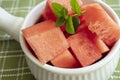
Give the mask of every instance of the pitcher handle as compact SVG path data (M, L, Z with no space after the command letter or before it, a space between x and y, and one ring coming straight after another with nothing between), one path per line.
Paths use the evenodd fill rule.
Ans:
M0 6L0 30L1 30L11 35L15 40L19 41L19 32L21 27L24 20L25 19L21 17L17 17L10 14L2 8Z

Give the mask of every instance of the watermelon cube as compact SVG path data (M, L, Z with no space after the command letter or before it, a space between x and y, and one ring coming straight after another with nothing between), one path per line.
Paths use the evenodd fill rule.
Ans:
M57 67L66 68L76 68L80 67L80 65L76 59L75 59L69 50L65 50L65 51L57 56L53 59L51 61L52 64Z
M102 41L104 40L101 40L97 35L94 39L94 41L96 44L96 45L100 50L102 54L103 54L109 51L110 50L108 46Z
M48 20L49 19L46 14L46 10L44 10L43 9L42 16L44 20Z
M23 34L23 35L28 43L35 53L38 58L42 64L44 64L56 57L57 55L61 53L67 49L68 49L69 46L67 41L63 33L60 28L59 28L55 26L55 22L54 22L51 20L47 20L43 22L42 22L27 28L22 30Z
M79 32L73 35L68 38L68 41L73 52L76 57L82 66L87 66L95 62L101 58L102 57L102 53L100 52L105 52L109 50L108 47L107 50L101 51L104 49L101 49L100 44L98 45L99 44L95 42L99 42L95 40L98 40L96 39L96 35L91 33L87 28L82 28L84 29L79 30ZM106 45L102 45L102 47L107 47Z
M110 47L112 47L116 41L120 38L120 28L115 22L107 13L98 3L92 3L94 4L89 4L84 6L83 9L84 7L85 13L83 15L86 22L90 31L96 34Z
M94 42L95 42L97 47L100 49L101 53L105 53L105 52L109 51L109 49L107 45L102 41L104 40L101 40L95 33L91 33L89 30L90 33L88 33L89 37L91 37L91 39L94 38ZM77 33L78 33L82 30L80 29L85 29L86 28L87 30L88 26L87 27L85 22L83 22L78 28L76 32ZM104 46L104 47L103 48L103 46Z

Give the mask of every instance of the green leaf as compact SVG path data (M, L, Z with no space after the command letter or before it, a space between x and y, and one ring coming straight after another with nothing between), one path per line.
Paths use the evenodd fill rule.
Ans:
M58 27L62 26L65 22L65 18L63 17L59 17L58 19L57 17L56 24L57 28Z
M76 31L80 24L80 19L78 17L74 16L73 15L72 19L75 31Z
M59 17L63 16L65 19L66 17L68 14L68 13L67 9L63 6L61 4L57 3L53 2L55 3L52 3L52 9L54 13L57 17Z
M66 31L67 32L70 34L74 34L75 32L75 31L72 20L72 16L68 16L68 18L66 22L66 29L65 27Z
M79 15L83 14L82 13L82 11L77 1L78 0L71 0L70 4L72 8L72 10L78 14Z

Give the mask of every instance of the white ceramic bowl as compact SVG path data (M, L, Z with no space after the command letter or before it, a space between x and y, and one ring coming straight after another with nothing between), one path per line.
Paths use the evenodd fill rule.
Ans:
M32 73L37 80L108 80L114 71L119 61L120 52L119 54L120 48L120 40L118 40L108 54L108 55L98 62L86 67L73 69L67 69L55 67L47 64L43 65L39 62L37 58L34 57L26 45L25 41L22 35L22 33L20 30L20 40L19 40L26 57L27 62L30 69ZM25 19L21 28L22 29L26 28L27 27L35 24L35 23L39 18L43 9L44 9L46 1L44 1L39 4L31 11L29 13ZM118 16L116 14L107 4L100 0L83 0L84 3L87 4L95 2L99 3L107 12L118 25L120 26L120 24ZM6 30L8 25L4 25L4 19L3 22L1 24L6 27L2 28L4 30L11 34L17 41L18 39L18 35L14 35L14 34L9 31L11 30ZM20 18L14 18L14 20L12 21L18 20L19 26L21 25L22 21L22 19ZM15 33L17 33L16 30ZM9 24L11 23L10 21ZM16 26L15 23L14 25ZM19 30L18 28L17 31ZM12 17L13 19L13 16Z

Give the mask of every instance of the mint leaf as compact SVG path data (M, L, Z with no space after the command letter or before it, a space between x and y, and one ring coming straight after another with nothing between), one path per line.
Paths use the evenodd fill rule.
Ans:
M75 31L72 20L72 16L68 16L68 18L66 22L66 29L65 27L66 31L67 32L70 34L74 34L75 32Z
M61 17L59 17L58 19L57 17L56 24L57 28L58 27L62 26L65 22L65 18Z
M63 6L61 4L57 3L53 2L55 3L52 3L52 9L54 13L56 16L57 17L61 17L62 15L65 19L66 17L68 14L68 13L67 9Z
M73 15L72 19L75 31L76 31L80 24L80 19L78 17L74 16Z
M72 8L72 10L78 14L79 15L83 14L82 13L82 11L77 1L78 0L71 0L70 4Z

